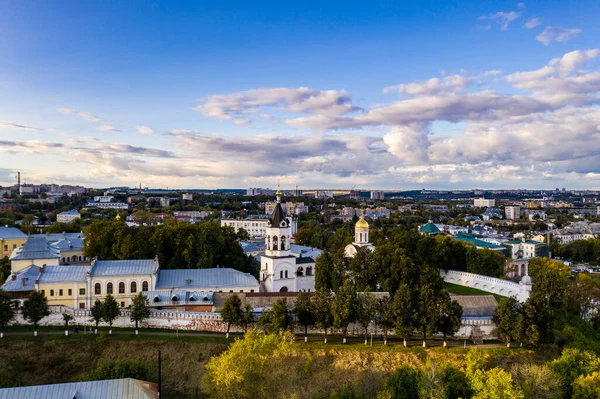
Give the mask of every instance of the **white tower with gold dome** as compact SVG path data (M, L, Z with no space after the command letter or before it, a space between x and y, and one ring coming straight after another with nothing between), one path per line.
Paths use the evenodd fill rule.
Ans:
M355 238L354 242L350 244L345 247L345 257L354 257L356 254L359 248L366 248L372 252L375 248L369 241L369 226L368 222L361 217L359 221L355 224Z

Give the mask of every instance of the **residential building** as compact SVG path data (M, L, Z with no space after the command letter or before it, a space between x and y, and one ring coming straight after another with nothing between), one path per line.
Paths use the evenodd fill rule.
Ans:
M524 212L528 220L532 221L537 220L546 220L547 216L546 212L537 210L532 210L528 209L524 211Z
M60 250L50 245L45 238L39 237L29 237L23 245L13 250L13 251L9 258L11 265L11 272L15 273L32 265L39 266L59 266Z
M94 201L89 201L86 205L87 208L91 208L110 209L124 210L129 208L129 205L126 203L114 202L110 202L100 201L102 202Z
M171 202L171 198L167 197L161 197L160 200L160 206L163 207L169 207Z
M476 207L482 207L480 208L489 207L494 207L495 205L495 199L490 199L480 198L476 198L478 199L474 199L474 204L472 204Z
M326 199L333 198L334 196L333 191L323 190L318 190L316 191L315 192L315 198L320 199Z
M510 256L513 260L528 259L536 257L549 257L549 249L548 245L542 242L531 240L522 240L513 240L509 241L504 244L506 246L510 249Z
M269 221L267 218L254 218L250 217L245 219L221 219L221 226L230 226L234 227L236 232L241 228L247 231L251 238L258 237L266 237ZM291 217L285 217L290 227L292 236L297 232L297 220Z
M487 221L497 219L502 219L503 217L503 215L498 212L489 212L489 211L482 214L481 213L481 217L483 221Z
M274 192L275 191L269 188L257 188L259 187L253 188L251 187L247 189L246 194L248 196L256 196L260 195L269 196L273 195Z
M75 220L81 218L81 217L80 213L76 210L68 210L57 214L57 222L62 223L70 223Z
M28 236L17 228L4 226L5 227L0 227L0 259L3 259L5 257L9 257L15 249L23 245L27 240Z
M385 195L384 191L381 191L377 190L375 191L371 191L370 195L370 199L375 200L383 200L385 199Z
M214 213L215 212L205 211L175 211L174 213L173 211L173 216L177 218L182 217L187 217L193 219L204 219L208 217Z
M17 208L17 204L13 202L5 202L0 200L0 212L12 212L16 210Z
M113 202L114 196L111 196L106 195L102 196L95 196L94 198L94 202L108 203Z
M518 206L506 206L505 209L505 216L507 220L515 220L520 219L520 207Z
M182 200L187 201L192 201L193 199L193 194L191 193L183 193L182 196Z

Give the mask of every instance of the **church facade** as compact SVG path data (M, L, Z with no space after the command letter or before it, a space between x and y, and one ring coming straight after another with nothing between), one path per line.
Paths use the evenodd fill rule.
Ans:
M370 251L374 251L375 247L369 242L369 225L367 221L362 218L355 224L355 238L353 243L349 244L345 247L345 256L351 258L355 257L357 253L360 248L365 248Z
M292 254L291 249L292 230L289 219L285 217L281 204L281 193L279 189L276 194L277 201L272 216L267 223L265 242L266 248L265 253L261 257L260 288L262 292L314 292L315 282L315 260L310 257L296 256Z

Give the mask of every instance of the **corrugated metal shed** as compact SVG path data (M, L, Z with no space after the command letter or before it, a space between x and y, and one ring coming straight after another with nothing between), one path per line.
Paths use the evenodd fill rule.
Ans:
M146 259L142 260L122 260L100 261L96 261L93 266L92 272L91 272L94 277L109 276L144 275L152 275L155 271L155 260L151 259ZM156 268L158 268L158 262L156 262Z
M84 282L87 280L87 273L91 271L92 267L90 266L48 266L43 268L43 272L39 275L39 283Z
M52 247L44 238L38 237L29 237L29 238L24 245L14 250L10 257L10 260L22 260L45 259L60 258L60 251L56 248Z
M156 384L129 378L124 379L105 380L35 386L0 389L0 399L23 399L27 398L64 399L157 399L158 397Z
M237 286L258 286L258 281L252 275L229 268L213 268L209 269L192 269L162 270L159 272L158 281L156 285L156 290L177 289L213 290L217 288Z

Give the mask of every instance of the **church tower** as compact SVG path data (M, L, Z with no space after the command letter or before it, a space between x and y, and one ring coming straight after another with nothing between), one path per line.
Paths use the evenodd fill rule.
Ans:
M371 251L373 251L374 247L369 241L369 226L368 222L361 217L359 221L355 224L355 238L353 243L349 244L345 247L345 257L352 257L356 256L358 249L362 248L366 248Z
M292 233L291 229L290 222L285 216L281 204L281 192L279 188L276 194L277 203L267 226L265 241L266 246L265 255L261 256L261 272L260 279L262 291L271 292L289 292L296 291L296 257L291 254L290 246L290 241Z

